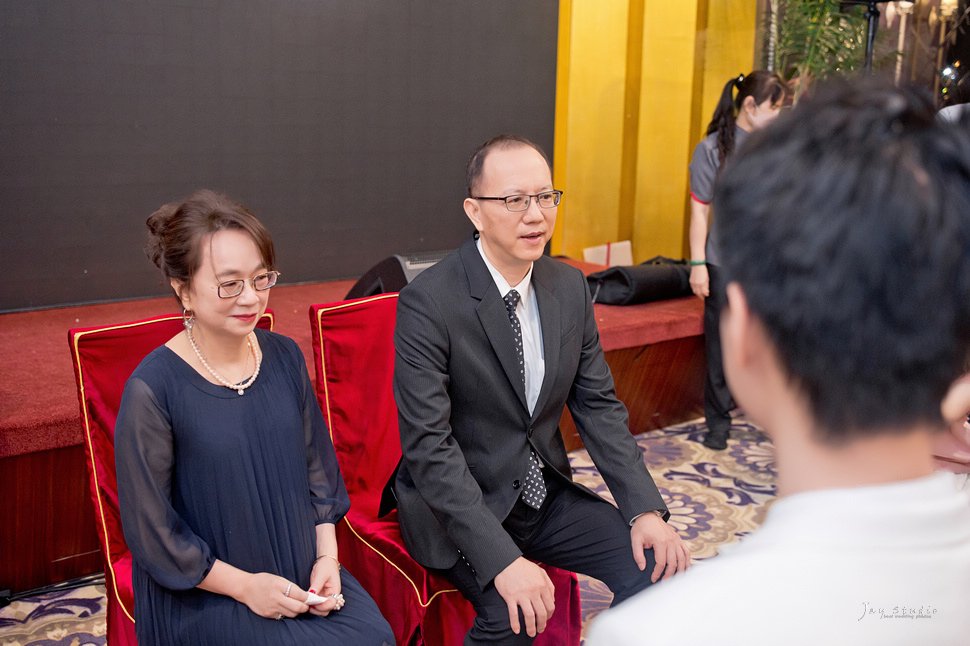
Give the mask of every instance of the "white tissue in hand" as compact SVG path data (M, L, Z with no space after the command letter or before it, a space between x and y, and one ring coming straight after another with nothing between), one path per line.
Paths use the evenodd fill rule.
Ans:
M323 597L311 592L309 592L305 603L309 605L314 605L319 604L327 600L330 597Z

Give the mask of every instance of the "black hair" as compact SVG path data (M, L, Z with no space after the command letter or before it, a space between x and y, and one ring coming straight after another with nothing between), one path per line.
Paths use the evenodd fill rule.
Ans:
M754 102L759 105L769 99L773 105L779 103L787 97L788 89L784 82L777 74L768 71L756 70L746 75L742 74L727 81L723 89L711 121L706 130L707 135L717 133L717 143L719 160L722 164L727 156L733 151L735 139L735 129L736 119L744 100L749 96L753 97Z
M715 190L714 207L719 219L718 242L727 279L741 286L754 316L763 323L790 379L806 397L822 440L833 443L890 429L899 431L920 423L942 425L940 404L949 386L962 371L970 341L970 123L938 124L930 97L917 89L895 88L890 82L869 78L832 81L746 141L746 155L729 158Z
M485 159L492 150L498 148L507 148L517 146L529 146L538 152L551 168L551 164L548 157L541 147L527 138L512 134L502 134L491 138L483 143L473 152L466 166L466 184L468 197L473 197L482 173Z

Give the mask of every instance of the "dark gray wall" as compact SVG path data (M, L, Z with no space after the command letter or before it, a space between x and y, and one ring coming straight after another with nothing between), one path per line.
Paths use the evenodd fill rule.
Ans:
M552 150L558 3L554 0L284 0L118 2L5 0L0 5L0 277L0 311L51 305L136 297L164 293L160 278L142 252L145 218L157 207L203 186L221 190L247 204L273 232L285 281L296 282L357 275L391 253L453 248L472 230L461 209L464 162L477 143L501 131L519 132Z

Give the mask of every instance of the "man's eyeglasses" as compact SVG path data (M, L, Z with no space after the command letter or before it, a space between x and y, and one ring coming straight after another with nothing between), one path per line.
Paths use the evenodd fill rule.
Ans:
M552 190L533 195L520 194L501 197L472 197L472 199L483 200L497 200L504 201L508 211L515 212L527 211L531 203L531 199L535 198L540 208L552 208L559 205L564 191Z
M255 276L249 280L241 279L232 280L220 283L217 288L218 297L225 299L237 297L243 292L246 282L250 282L255 291L265 291L273 287L281 274L277 271L269 271Z

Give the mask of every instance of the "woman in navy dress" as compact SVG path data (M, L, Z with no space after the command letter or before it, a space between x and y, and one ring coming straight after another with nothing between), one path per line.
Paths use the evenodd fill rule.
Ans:
M393 644L393 633L371 598L346 570L341 570L334 527L350 506L330 438L311 386L301 351L291 339L255 328L278 276L271 237L258 220L241 205L210 191L199 191L181 203L166 205L149 218L149 256L159 266L184 310L185 330L148 355L131 376L125 388L115 431L117 477L124 534L133 555L136 631L140 646L155 644L353 644L357 646ZM324 600L309 606L310 592Z

